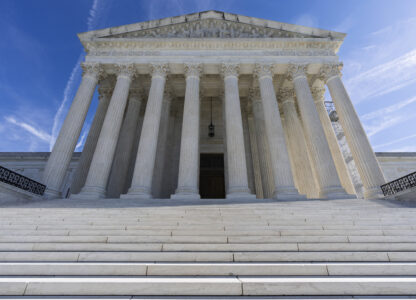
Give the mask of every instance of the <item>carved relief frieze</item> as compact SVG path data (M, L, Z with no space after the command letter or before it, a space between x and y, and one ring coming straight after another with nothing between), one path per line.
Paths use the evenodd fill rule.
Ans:
M103 37L120 38L294 38L315 37L312 35L304 34L271 28L236 22L222 20L208 19L194 21L149 29L140 30L118 34L114 34Z

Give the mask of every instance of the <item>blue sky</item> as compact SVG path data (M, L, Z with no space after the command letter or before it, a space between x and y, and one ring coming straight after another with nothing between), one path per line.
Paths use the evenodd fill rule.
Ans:
M228 0L61 0L1 0L0 8L0 151L50 151L80 81L81 71L79 64L82 60L84 53L76 34L85 31L212 9L272 20L344 32L348 34L339 53L340 59L344 62L343 79L375 151L416 151L416 1L412 0L355 0L329 1ZM81 150L97 104L97 96L95 95L76 150Z

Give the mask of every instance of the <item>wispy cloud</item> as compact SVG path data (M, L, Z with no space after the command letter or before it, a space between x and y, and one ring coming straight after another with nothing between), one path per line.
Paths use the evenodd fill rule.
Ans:
M83 55L81 54L78 59L76 64L72 70L69 79L66 84L63 95L63 98L57 111L54 117L54 119L51 134L51 138L49 146L50 150L52 150L54 144L59 133L59 130L63 122L66 112L67 108L67 104L72 98L74 94L75 84L76 79L80 74L80 64L83 59Z
M16 118L12 116L8 116L4 118L6 121L23 129L31 134L36 137L45 142L50 142L51 138L51 135L46 132L31 125L27 123L16 120Z
M396 139L392 141L385 143L374 146L374 148L379 148L388 146L402 142L408 140L415 138L416 138L416 134L413 134L411 135Z
M354 96L353 98L356 103L383 95L398 90L416 82L416 50L413 50L401 56L372 68L349 79L346 82L351 92Z
M71 101L75 94L76 85L79 81L81 74L81 70L80 63L84 60L84 55L85 54L81 53L76 62L71 72L68 80L65 87L62 100L54 117L54 119L51 134L51 138L49 146L51 151L59 133L59 130L63 122L68 109L68 103ZM100 0L94 0L92 6L89 11L87 22L87 31L93 30L97 25L97 21L101 11L102 7ZM78 150L83 145L84 141L81 137L85 135L85 128L84 130L77 146Z
M387 107L382 108L363 115L361 117L362 120L369 120L392 114L393 113L413 103L416 103L416 96L411 98L410 98L394 104Z

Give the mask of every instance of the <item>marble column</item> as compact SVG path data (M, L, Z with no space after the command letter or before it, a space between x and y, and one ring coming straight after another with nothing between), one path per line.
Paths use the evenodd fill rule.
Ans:
M107 198L119 198L124 189L124 184L127 179L128 168L131 160L132 148L133 148L136 134L136 130L138 126L139 115L142 101L142 90L135 88L130 90L127 108L120 132L120 134L113 162L112 170L110 176L107 187Z
M127 194L122 195L121 198L148 199L152 198L151 190L156 154L162 107L166 78L168 71L168 66L164 64L153 64L150 66L152 76L150 89L144 118L142 128L139 145L137 153L132 182Z
M304 198L304 196L299 194L294 184L293 175L291 168L286 142L281 120L277 101L273 84L272 71L271 66L256 64L254 72L259 82L260 90L264 111L264 115L266 131L266 135L268 140L274 183L274 187L273 198L281 200L296 200Z
M200 199L198 186L199 170L199 141L200 119L200 97L199 93L200 77L202 70L202 65L186 64L185 67L186 87L182 129L181 142L179 165L178 186L174 195L171 196L172 199Z
M252 105L256 134L257 144L259 155L259 161L260 167L263 196L265 198L272 198L274 189L274 178L273 172L271 166L271 162L269 146L267 139L265 125L263 106L261 98L260 89L257 87L250 90L250 96L252 100Z
M385 179L369 141L342 81L341 76L340 69L343 65L325 65L321 71L321 75L325 79L337 112L341 124L358 170L364 186L364 197L368 199L375 198L381 198L382 194L380 186L385 183Z
M62 185L65 176L82 128L98 81L99 75L103 72L99 64L83 63L82 66L84 72L80 86L75 96L68 113L62 126L47 163L44 170L42 182L47 186L45 193L45 198L56 198L60 197L60 192Z
M300 193L306 194L308 198L319 198L319 191L317 191L317 185L314 177L313 166L310 161L302 125L298 115L295 103L295 96L293 88L284 88L279 91L279 96L281 101L283 114L283 126L287 137L289 153L291 163L296 185Z
M258 147L258 139L255 126L252 107L252 103L248 102L246 110L247 112L247 121L248 125L249 137L251 152L251 156L253 168L254 180L255 190L257 198L262 199L264 198L262 184L261 172L260 165Z
M238 84L239 66L234 64L222 64L221 70L224 81L225 103L224 102L225 112L226 140L228 175L228 189L226 197L229 198L247 198L254 199L255 195L251 194L248 184L247 170L245 152L243 132L242 117L240 104L239 89Z
M106 194L106 187L114 156L126 106L130 87L132 79L135 73L135 69L134 65L122 65L116 65L117 73L117 80L109 105L93 157L86 181L85 185L80 192L75 198L89 198L93 199L104 198Z
M342 185L348 194L356 195L355 190L353 185L343 156L332 126L332 124L325 106L324 101L325 87L312 87L312 93L315 103L324 131L325 135L327 139L332 156L334 160L335 166Z
M338 199L352 198L345 191L341 185L323 128L319 118L309 86L306 75L306 65L290 65L288 70L290 79L292 79L295 89L296 95L306 137L316 173L317 180L319 185L321 198Z
M171 105L173 96L173 92L169 88L165 88L162 107L161 120L159 131L158 141L157 145L155 167L154 166L155 171L153 175L152 189L152 193L153 197L158 198L168 198L170 195L170 193L167 195L163 193L165 188L162 184L163 184L163 179L167 172L168 172L166 156L167 156L167 152L172 150L172 148L168 148L168 134L169 130Z
M86 140L76 169L73 176L73 179L70 190L71 194L78 194L81 190L84 185L95 149L108 107L110 101L111 95L113 89L109 87L104 86L100 86L98 90L99 92L99 101L97 109L95 113L93 121L89 130L88 135Z

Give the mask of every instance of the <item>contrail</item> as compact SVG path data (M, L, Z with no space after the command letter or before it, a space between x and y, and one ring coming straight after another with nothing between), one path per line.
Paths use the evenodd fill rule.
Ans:
M61 103L54 117L54 119L51 134L51 138L49 144L49 150L51 151L56 140L60 128L64 118L64 114L66 111L66 106L69 100L71 100L74 95L75 83L77 78L79 78L81 70L80 65L84 58L84 54L82 52L77 60L75 65L72 70L63 93L63 98ZM94 0L92 6L89 11L89 15L87 21L87 31L92 30L99 15L99 8L100 0Z

